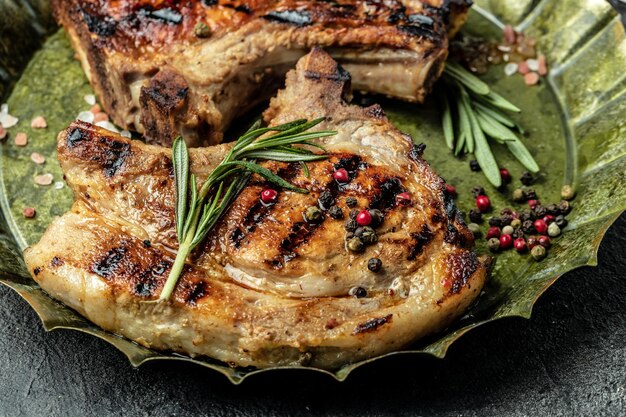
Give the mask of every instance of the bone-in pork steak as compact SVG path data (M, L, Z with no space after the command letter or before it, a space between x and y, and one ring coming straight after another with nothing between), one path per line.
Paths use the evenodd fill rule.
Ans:
M476 299L487 277L486 261L472 253L473 239L439 177L420 156L423 150L390 124L379 105L364 108L346 104L350 76L325 53L317 49L301 59L265 115L271 125L299 118L327 118L318 128L337 130L337 135L320 139L330 158L309 164L309 177L298 164L268 162L264 165L294 184L309 190L309 195L280 190L277 203L265 206L258 198L266 183L255 176L186 266L172 299L166 303L143 303L158 298L177 250L174 226L174 189L170 150L125 139L109 131L77 121L58 136L58 155L68 183L75 193L74 207L51 225L39 243L26 250L25 257L30 272L45 291L105 329L127 337L147 347L198 356L204 355L238 366L306 365L334 369L348 363L404 348L424 336L445 328ZM360 253L349 250L346 243L354 232L345 230L352 210L377 209L384 218L372 227L377 236ZM191 169L202 182L228 151L230 143L190 150ZM303 219L303 212L312 205L323 208L322 220L313 223ZM337 183L332 172L343 167L351 180L347 183ZM381 270L371 271L367 266L374 257L382 262ZM406 192L409 198L397 199Z
M159 0L52 0L53 11L57 19L67 30L84 68L106 111L119 126L142 133L150 143L169 145L180 133L193 146L220 143L223 131L236 117L274 94L288 69L313 46L322 46L353 75L354 88L414 102L422 101L440 74L448 52L448 30L455 33L465 20L471 0L341 0L337 1L257 0L252 1L198 0L163 1Z

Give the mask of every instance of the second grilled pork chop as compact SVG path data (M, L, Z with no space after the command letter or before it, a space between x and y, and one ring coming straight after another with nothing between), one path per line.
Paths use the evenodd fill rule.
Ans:
M71 210L51 225L40 242L24 253L28 268L42 288L98 325L151 348L207 356L239 366L262 367L299 364L334 369L345 364L403 348L423 336L446 327L476 299L487 277L486 265L471 250L474 240L444 188L444 183L421 157L421 149L389 123L379 105L366 108L348 105L349 75L321 50L314 50L288 75L286 88L273 100L265 116L271 125L298 118L327 117L319 128L337 130L337 135L317 140L328 150L329 159L309 164L310 177L305 176L298 164L269 162L266 166L311 193L299 194L282 190L277 203L268 207L259 202L259 192L268 185L254 177L185 269L170 302L157 304L143 303L158 297L170 269L177 246L174 228L174 191L170 150L126 139L105 130L77 121L59 135L58 154L66 177L77 198ZM345 221L326 216L319 224L308 223L301 216L306 207L316 205L326 191L348 217L347 197L357 199L356 209L378 208L386 217L376 229L379 241L357 254L346 249ZM202 180L218 164L231 145L191 150L191 169ZM346 185L337 184L331 173L340 166L347 170L352 180ZM380 257L384 266L379 273L368 271L367 260ZM410 204L397 204L396 195L410 192ZM355 298L350 289L361 287Z
M273 94L289 68L314 45L323 46L351 72L355 88L410 101L421 101L439 76L448 52L447 29L456 32L465 19L471 0L367 0L313 1L294 0L210 1L184 0L175 2L158 0L52 0L52 6L57 20L66 28L86 72L106 111L119 126L142 133L150 143L168 145L181 133L190 145L207 145L221 142L223 131L235 117Z

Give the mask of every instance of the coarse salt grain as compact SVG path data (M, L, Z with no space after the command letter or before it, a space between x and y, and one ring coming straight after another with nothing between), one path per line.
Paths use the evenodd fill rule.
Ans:
M0 113L7 114L8 114L8 104L6 103L2 103L0 106Z
M19 119L7 113L0 113L0 124L5 128L10 128L14 126L18 123Z
M94 122L97 124L98 122L109 121L109 118L107 114L102 112L98 112L100 113L96 113L94 118Z
M119 133L119 131L115 125L108 121L102 121L95 123L95 125L103 128L113 132L115 133Z
M35 179L35 183L38 185L43 186L47 186L52 184L53 180L53 175L48 173L49 174L44 174L36 176Z
M62 181L58 181L54 183L54 188L57 189L62 189L64 187L64 183Z
M526 62L529 68L532 72L537 72L539 68L539 63L537 59L528 59Z
M93 123L94 119L94 115L92 112L88 111L82 111L84 112L80 112L77 116L76 119L87 123Z
M36 211L34 208L30 207L25 207L23 210L23 216L26 218L34 218L36 215Z
M91 94L88 94L84 96L84 99L86 103L92 106L96 104L96 99L95 95Z
M533 86L537 84L539 81L539 76L537 73L531 72L533 73L529 73L524 76L525 83L529 86Z
M44 156L36 152L32 152L34 153L31 153L31 160L35 163L40 165L45 163L46 160Z
M20 132L18 133L17 133L14 139L14 142L16 146L26 146L28 143L28 135L27 137L26 133Z
M132 136L131 132L127 130L124 130L120 132L120 134L121 136L127 138L132 138Z
M528 62L523 61L519 63L518 68L518 72L523 75L525 75L529 73L530 71L530 69L527 63Z
M514 63L509 63L505 66L504 71L507 76L511 76L517 73L518 71L518 64Z
M90 108L89 112L90 111L95 114L94 115L101 112L102 110L100 106L101 105L95 104Z
M31 128L38 129L47 128L47 123L46 119L42 116L38 116L31 120Z

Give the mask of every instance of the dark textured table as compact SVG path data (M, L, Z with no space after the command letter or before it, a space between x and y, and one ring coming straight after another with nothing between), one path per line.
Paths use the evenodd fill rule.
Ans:
M44 332L34 312L13 291L0 286L0 416L191 416L195 415L238 416L319 415L364 416L402 415L413 416L626 416L626 214L610 230L600 249L599 267L579 269L562 277L538 302L531 320L505 319L475 330L454 345L444 361L426 357L401 357L384 360L356 371L342 384L326 376L298 371L285 371L251 377L239 387L232 386L223 376L202 368L180 363L152 363L134 370L123 355L104 342L80 333L68 331Z

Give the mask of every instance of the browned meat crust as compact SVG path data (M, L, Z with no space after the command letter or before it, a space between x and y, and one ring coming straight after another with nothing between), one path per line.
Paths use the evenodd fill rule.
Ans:
M226 1L94 0L53 0L52 5L56 18L67 30L86 72L106 111L118 125L144 134L149 141L167 146L177 134L183 134L191 145L213 144L221 141L223 131L236 115L253 107L275 91L287 70L314 45L322 46L343 63L353 76L355 88L411 101L422 101L440 74L447 54L447 27L453 33L464 22L471 0L385 1L344 0L335 2L282 0Z
M376 355L403 348L426 335L446 327L476 299L488 275L485 262L470 251L474 240L444 188L444 183L420 156L423 150L391 125L378 105L362 108L346 104L349 75L321 50L314 50L288 75L286 88L274 99L266 115L272 125L311 112L310 117L326 117L320 128L337 130L337 135L318 140L328 151L330 159L309 164L310 177L306 177L296 165L271 162L265 166L311 192L305 195L282 190L274 207L259 205L259 190L266 186L260 178L254 178L187 266L170 303L161 304L143 303L157 298L169 272L177 246L173 221L174 191L170 150L126 139L100 128L77 121L58 136L58 152L65 176L76 197L74 208L52 224L40 242L25 252L26 265L42 288L98 325L152 348L207 356L239 366L309 365L331 369ZM375 228L379 238L359 254L347 251L344 221L331 218L326 210L322 221L314 225L301 219L304 208L319 204L326 192L347 215L346 197L355 197L357 209L378 208L384 215L383 223ZM191 151L192 170L202 182L230 148L229 143ZM332 180L331 172L338 166L347 169L352 180L343 187ZM381 258L384 268L377 274L366 269L369 258ZM395 196L404 191L411 193L410 205L398 205ZM355 287L362 287L361 298L349 295Z

